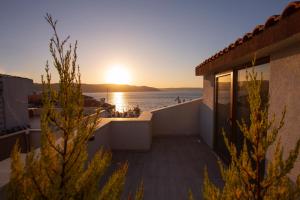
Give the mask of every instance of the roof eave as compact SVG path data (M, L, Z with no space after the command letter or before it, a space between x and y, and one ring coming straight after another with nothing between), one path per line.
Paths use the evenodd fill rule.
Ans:
M195 72L196 76L198 76L219 71L233 64L237 60L244 60L241 58L248 57L253 58L255 53L258 56L257 54L269 54L278 47L283 45L276 45L277 43L281 43L290 38L299 34L300 32L300 26L298 25L300 21L300 10L298 9L289 15L285 15L284 18L278 19L278 16L273 16L273 20L279 20L274 26L274 24L266 26L262 32L262 26L257 26L253 31L251 36L248 34L245 35L242 43L240 38L234 43L233 43L226 48L210 58L206 60L195 68ZM265 24L270 24L270 20L269 18ZM273 46L276 48L269 48ZM268 48L268 51L264 50ZM265 56L267 55L260 55Z

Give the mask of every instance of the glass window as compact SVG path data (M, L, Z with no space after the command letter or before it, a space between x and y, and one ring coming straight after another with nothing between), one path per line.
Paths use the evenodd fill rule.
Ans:
M232 136L232 132L231 125L228 123L231 118L231 94L232 96L231 89L232 77L231 73L229 74L228 74L217 77L217 86L216 84L217 88L216 95L217 93L216 112L216 132L215 148L218 153L224 160L229 161L230 159L230 155L226 147L225 143L223 139L222 130L224 130L226 135L229 140L231 140Z
M236 120L240 122L243 118L248 125L250 121L249 114L250 116L248 97L246 86L246 75L247 71L250 72L252 71L253 67L250 68L238 70L237 75L237 84L236 105ZM261 92L262 102L267 102L267 100L269 92L269 81L270 77L269 70L269 63L264 64L260 65L254 67L254 71L257 72L259 80L262 76L262 87ZM237 148L241 150L243 143L243 135L240 130L238 126L237 128L236 141Z

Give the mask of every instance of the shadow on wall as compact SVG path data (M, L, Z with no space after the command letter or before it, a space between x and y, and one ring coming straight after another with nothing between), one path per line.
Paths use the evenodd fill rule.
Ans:
M28 140L29 142L28 134L26 134L26 131L28 130L24 130L10 134L5 135L0 137L0 145L1 149L0 154L0 161L8 158L10 155L14 145L15 145L18 140L19 142L20 148L22 153L24 153L28 152L28 147L29 145Z
M28 129L20 131L14 133L5 135L0 137L0 145L1 149L0 154L0 161L1 161L10 157L11 153L12 150L17 141L19 142L21 153L26 153L33 149L39 148L41 144L41 130L39 129Z

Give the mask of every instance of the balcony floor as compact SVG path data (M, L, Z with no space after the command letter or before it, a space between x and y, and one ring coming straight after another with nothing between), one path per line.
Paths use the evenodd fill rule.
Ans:
M207 166L210 178L214 183L220 186L222 185L217 163L217 158L209 147L203 143L196 137L176 137L163 137L153 138L151 150L147 152L138 152L116 151L113 152L113 162L110 171L116 168L121 163L127 160L129 163L129 170L127 176L125 187L125 194L129 193L134 194L136 187L142 179L144 183L144 200L177 199L187 199L188 195L188 190L191 189L194 195L195 199L202 199L202 189L204 177L204 167ZM126 199L127 195L123 197Z

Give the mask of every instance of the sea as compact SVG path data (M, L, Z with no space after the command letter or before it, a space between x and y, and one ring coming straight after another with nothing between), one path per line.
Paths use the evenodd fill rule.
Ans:
M186 102L198 98L202 96L202 89L185 89L175 90L170 90L153 91L139 92L112 92L106 93L107 92L92 93L84 93L84 94L92 97L96 99L96 100L100 100L101 98L105 98L105 101L116 106L116 111L123 112L132 109L137 106L143 111L150 111L156 109L161 108L172 105L178 103L178 98L182 102Z

